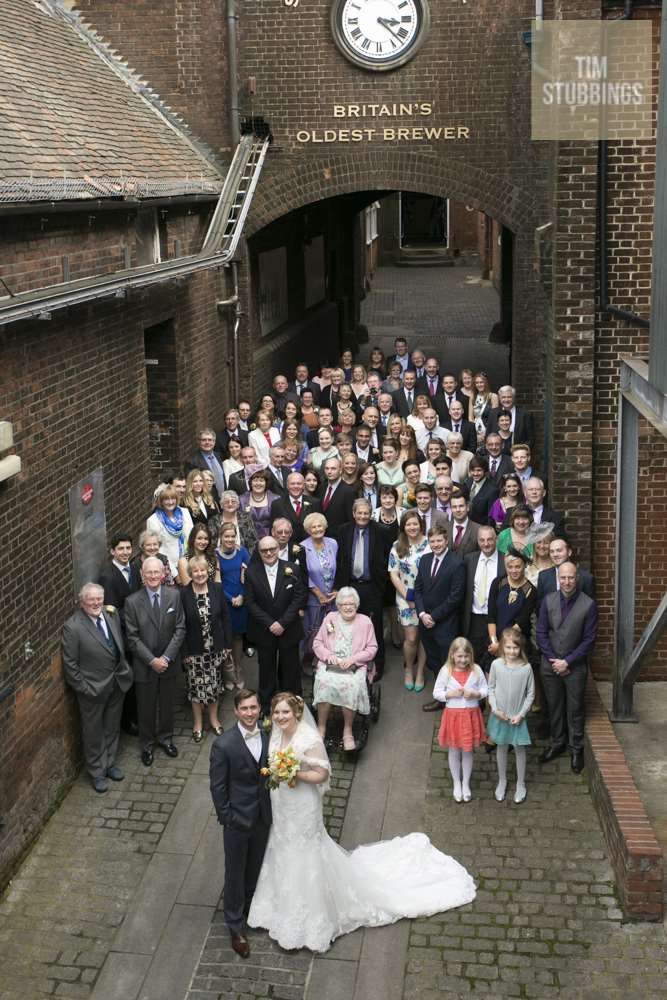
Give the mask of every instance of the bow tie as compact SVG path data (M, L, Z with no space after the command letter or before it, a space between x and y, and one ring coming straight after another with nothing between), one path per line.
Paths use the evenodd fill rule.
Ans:
M244 740L248 741L261 734L258 728L256 728L251 731L244 731Z

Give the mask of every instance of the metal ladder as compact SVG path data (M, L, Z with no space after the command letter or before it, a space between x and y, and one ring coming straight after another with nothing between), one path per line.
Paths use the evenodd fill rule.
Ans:
M231 259L237 248L252 201L269 145L269 139L247 135L242 138L226 176L222 191L202 247L202 254L211 253L220 254L226 260Z

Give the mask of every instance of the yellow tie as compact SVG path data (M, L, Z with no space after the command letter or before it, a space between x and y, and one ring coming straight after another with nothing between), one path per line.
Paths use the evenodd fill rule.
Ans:
M481 608L486 602L487 598L486 594L488 566L488 561L485 557L481 557L482 565L477 588L477 603Z

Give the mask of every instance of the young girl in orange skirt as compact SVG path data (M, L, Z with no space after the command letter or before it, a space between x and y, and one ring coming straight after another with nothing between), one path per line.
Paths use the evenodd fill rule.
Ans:
M447 661L438 673L433 692L434 699L445 703L438 736L439 745L449 748L449 766L453 781L453 796L456 802L469 802L472 797L470 782L473 765L473 751L487 738L479 703L488 694L488 686L481 668L474 663L473 647L467 639L460 637L453 641L450 647Z

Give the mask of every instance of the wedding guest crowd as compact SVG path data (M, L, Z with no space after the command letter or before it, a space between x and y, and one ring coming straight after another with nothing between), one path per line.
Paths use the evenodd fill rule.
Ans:
M507 784L506 749L526 746L525 713L544 708L551 738L544 762L569 750L575 772L582 770L583 700L588 654L594 642L597 620L593 577L575 563L564 515L550 506L546 482L534 465L535 438L532 418L510 385L495 386L486 371L450 372L435 358L397 338L392 357L372 348L368 367L357 362L349 350L315 374L302 362L291 372L279 372L255 403L243 398L225 412L223 428L203 427L184 469L157 486L137 548L127 531L110 539L109 562L81 593L81 610L67 623L64 640L66 677L79 697L89 773L98 792L106 789L106 776L118 781L114 741L124 695L123 728L138 735L142 764L152 766L155 747L176 757L173 729L175 679L183 667L192 715L192 740L200 742L206 725L220 733L219 700L244 688L243 653L258 654L260 707L265 714L276 691L301 693L303 674L313 674L320 729L324 733L332 705L342 709L344 749L354 749L353 717L369 713L367 680L384 675L387 644L402 649L404 689L418 693L428 686L424 711L445 710L439 738L449 747L456 801L467 801L471 794L469 756L480 742L498 747L499 797ZM517 802L525 799L525 771L518 755ZM488 688L491 717L486 731L481 709Z

